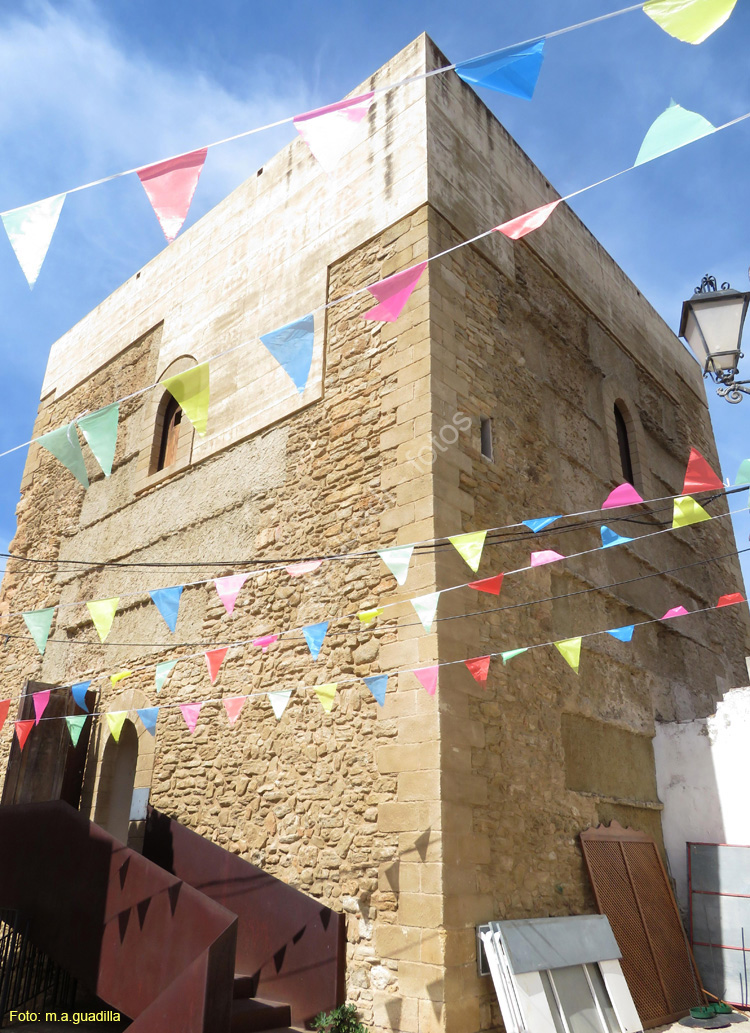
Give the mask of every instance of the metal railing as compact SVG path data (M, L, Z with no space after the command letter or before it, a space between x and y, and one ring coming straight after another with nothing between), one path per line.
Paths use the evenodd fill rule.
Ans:
M0 1027L5 1025L10 1013L32 1006L47 1010L70 1007L75 999L76 981L31 942L28 935L28 920L17 910L0 908Z

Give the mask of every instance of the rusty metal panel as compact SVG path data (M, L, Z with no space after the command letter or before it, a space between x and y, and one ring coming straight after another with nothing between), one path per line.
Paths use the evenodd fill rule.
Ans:
M704 1003L698 975L683 929L677 906L654 840L644 833L622 827L614 820L609 827L600 826L581 833L580 840L599 911L608 917L622 954L622 969L645 1029L675 1021L688 1013L690 1007Z

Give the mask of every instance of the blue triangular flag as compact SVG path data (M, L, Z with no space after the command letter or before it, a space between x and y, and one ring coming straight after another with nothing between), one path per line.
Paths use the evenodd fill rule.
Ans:
M380 706L384 705L388 676L386 675L364 677L363 680L377 702Z
M312 363L314 340L314 318L312 314L260 336L260 340L293 381L300 395L304 392Z
M149 708L137 709L136 712L144 726L145 730L154 736L159 711L159 707L151 707Z
M171 632L174 633L178 616L180 599L184 586L181 585L149 592L150 597L156 606Z
M632 538L621 536L605 525L601 525L601 530L602 548L604 548L633 541Z
M630 642L632 639L634 631L634 625L630 625L608 630L607 633L608 634L623 642Z
M560 518L560 514L552 516L521 521L523 524L531 529L535 534L548 526L555 521Z
M545 40L541 39L533 43L513 46L462 62L455 66L456 73L464 81L473 85L478 85L524 99L531 99L541 70Z
M83 682L72 684L71 691L74 699L79 708L89 713L86 703L86 698L87 692L91 683L91 679Z
M317 659L328 628L328 622L326 621L311 625L303 628L303 633L313 658Z

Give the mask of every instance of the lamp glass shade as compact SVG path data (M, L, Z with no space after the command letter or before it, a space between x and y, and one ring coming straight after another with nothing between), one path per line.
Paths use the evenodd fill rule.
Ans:
M725 371L737 369L739 359L741 335L750 293L742 293L732 290L726 290L696 295L683 306L681 333L706 371Z

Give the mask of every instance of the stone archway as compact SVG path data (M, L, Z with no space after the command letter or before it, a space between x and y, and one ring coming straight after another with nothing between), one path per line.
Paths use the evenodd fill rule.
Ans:
M99 782L94 815L94 821L121 842L127 843L129 829L131 806L135 781L138 757L138 734L131 720L125 720L118 741L110 734L105 745L99 775Z

